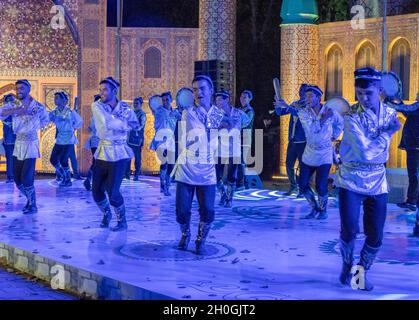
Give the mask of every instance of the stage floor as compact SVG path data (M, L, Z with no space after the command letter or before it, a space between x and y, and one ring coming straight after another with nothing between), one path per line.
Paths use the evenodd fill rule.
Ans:
M374 291L367 293L340 286L337 280L341 265L341 259L338 251L339 219L335 199L330 199L329 220L323 221L301 219L309 209L305 200L282 197L281 192L269 190L248 190L238 193L232 210L216 206L216 220L207 242L209 251L208 256L200 257L193 253L194 245L192 240L189 252L181 252L174 249L180 234L175 219L175 186L172 187L172 197L163 197L159 191L159 181L154 177L143 177L137 182L124 180L122 189L126 204L129 228L127 232L116 233L98 228L102 216L93 202L91 193L85 191L81 181L75 181L71 188L58 188L54 180L36 180L39 213L32 216L23 216L20 211L25 202L13 185L0 183L0 242L34 254L141 288L160 296L178 299L419 299L419 239L410 237L416 213L406 212L390 203L385 231L384 245L368 277L375 285ZM194 238L196 234L198 218L197 204L194 200L192 232ZM357 255L363 238L357 240Z

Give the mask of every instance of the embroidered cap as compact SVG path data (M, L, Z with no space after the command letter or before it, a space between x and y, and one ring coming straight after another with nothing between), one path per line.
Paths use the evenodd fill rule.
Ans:
M214 85L212 80L211 77L210 77L206 75L199 75L195 76L192 82L193 83L194 83L198 81L204 80L208 82L209 83L211 88L214 88Z
M29 87L30 89L31 87L31 85L28 80L24 79L20 79L22 80L18 80L14 83L16 84L14 85L23 84Z
M57 92L54 94L59 96L64 100L68 101L68 96L65 92L62 91L58 92Z
M307 85L305 89L305 92L307 92L311 91L319 95L320 96L324 95L323 94L323 92L318 86L314 85Z
M102 80L100 83L101 84L107 83L112 86L116 89L118 89L120 86L119 82L114 79L114 78L110 76L111 77L108 77Z
M382 78L382 73L379 71L375 69L370 67L365 67L367 68L362 68L358 69L354 72L355 80L362 79L376 81L380 81Z
M223 90L219 91L215 93L215 97L221 96L222 97L225 99L227 99L231 96L230 95L227 91Z
M253 99L253 95L252 91L248 90L245 90L241 93L243 94L247 94L250 99L252 100Z

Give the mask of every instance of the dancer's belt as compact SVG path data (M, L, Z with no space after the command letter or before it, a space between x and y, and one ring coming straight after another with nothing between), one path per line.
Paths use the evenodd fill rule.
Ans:
M21 141L34 141L38 140L38 136L37 133L18 133L16 136L16 140Z
M101 139L99 144L102 145L122 145L127 144L127 141L125 140L103 140Z
M328 149L329 147L329 150L332 146L328 144L307 144L307 145L310 149L317 150L321 150Z
M344 166L355 170L368 171L376 171L381 170L385 168L384 164L371 164L356 162L347 162L342 164L344 165Z

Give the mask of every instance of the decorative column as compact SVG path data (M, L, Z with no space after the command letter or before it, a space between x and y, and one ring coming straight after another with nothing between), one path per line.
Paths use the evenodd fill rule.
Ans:
M229 89L233 96L235 95L236 43L236 0L200 0L199 7L199 60L212 60L219 59L227 62L229 67L227 80Z
M107 0L79 0L77 25L80 37L78 81L79 111L83 119L83 127L79 134L79 143L77 151L79 163L80 171L86 173L90 167L91 161L91 155L90 151L83 148L89 136L87 129L90 124L91 118L91 105L93 101L93 96L98 93L99 82L101 78L106 77L106 63L107 59L106 50L106 22Z
M281 17L283 21L281 25L281 70L280 75L282 98L289 103L298 99L298 94L299 88L302 83L319 84L318 78L319 40L318 25L315 24L318 19L318 12L316 0L284 0L281 9ZM280 165L279 172L281 176L286 176L286 170L285 164L286 156L286 151L288 143L288 136L289 116L281 117L280 124L280 153L279 157L280 161Z

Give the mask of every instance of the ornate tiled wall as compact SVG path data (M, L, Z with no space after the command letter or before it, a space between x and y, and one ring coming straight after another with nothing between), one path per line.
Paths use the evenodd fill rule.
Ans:
M85 150L83 146L89 136L87 129L90 123L91 115L91 104L94 96L98 91L98 84L101 78L105 77L107 73L106 67L107 63L106 46L107 39L106 34L107 0L78 0L76 17L77 15L76 23L79 37L80 37L78 56L78 86L81 91L78 95L80 98L80 110L84 123L79 136L80 144L78 149L79 163L82 172L86 172L90 166L91 162L91 154L89 150Z
M286 25L281 27L281 92L283 99L289 102L297 100L299 87L301 83L317 83L318 75L318 57L317 53L319 32L317 25ZM286 154L286 149L288 142L288 130L289 116L285 117L281 117L280 124L281 131L280 136L280 175L286 174L285 164Z
M49 102L54 91L61 90L69 91L71 100L76 90L77 78L77 47L68 28L55 30L50 25L54 13L50 12L53 5L53 1L38 1L4 0L0 2L0 96L9 92L14 92L14 82L18 79L24 77L28 79L32 85L31 95L42 103ZM42 159L37 161L37 171L51 171L49 156L55 140L55 128L49 126L40 133L40 140ZM77 0L66 0L64 5L69 5L70 11L77 10ZM0 137L2 134L2 128L0 123ZM4 164L0 168L4 170Z
M121 32L122 39L121 62L121 75L122 98L127 101L132 101L134 97L141 96L146 100L153 95L167 91L171 91L174 96L181 87L190 86L194 72L194 62L198 57L198 30L185 28L123 28ZM146 101L144 108L147 114L147 121L145 133L145 143L142 154L142 170L148 172L159 172L159 164L154 153L148 149L154 135L153 118ZM161 54L161 78L145 78L144 54L148 48L158 48ZM107 59L109 63L106 74L115 75L116 59L115 53L116 39L116 28L107 28Z
M216 0L200 0L199 7L199 60L209 60L218 59L226 61L230 64L229 77L229 83L230 91L235 95L235 81L236 77L235 73L236 53L236 0L226 0L222 1Z

